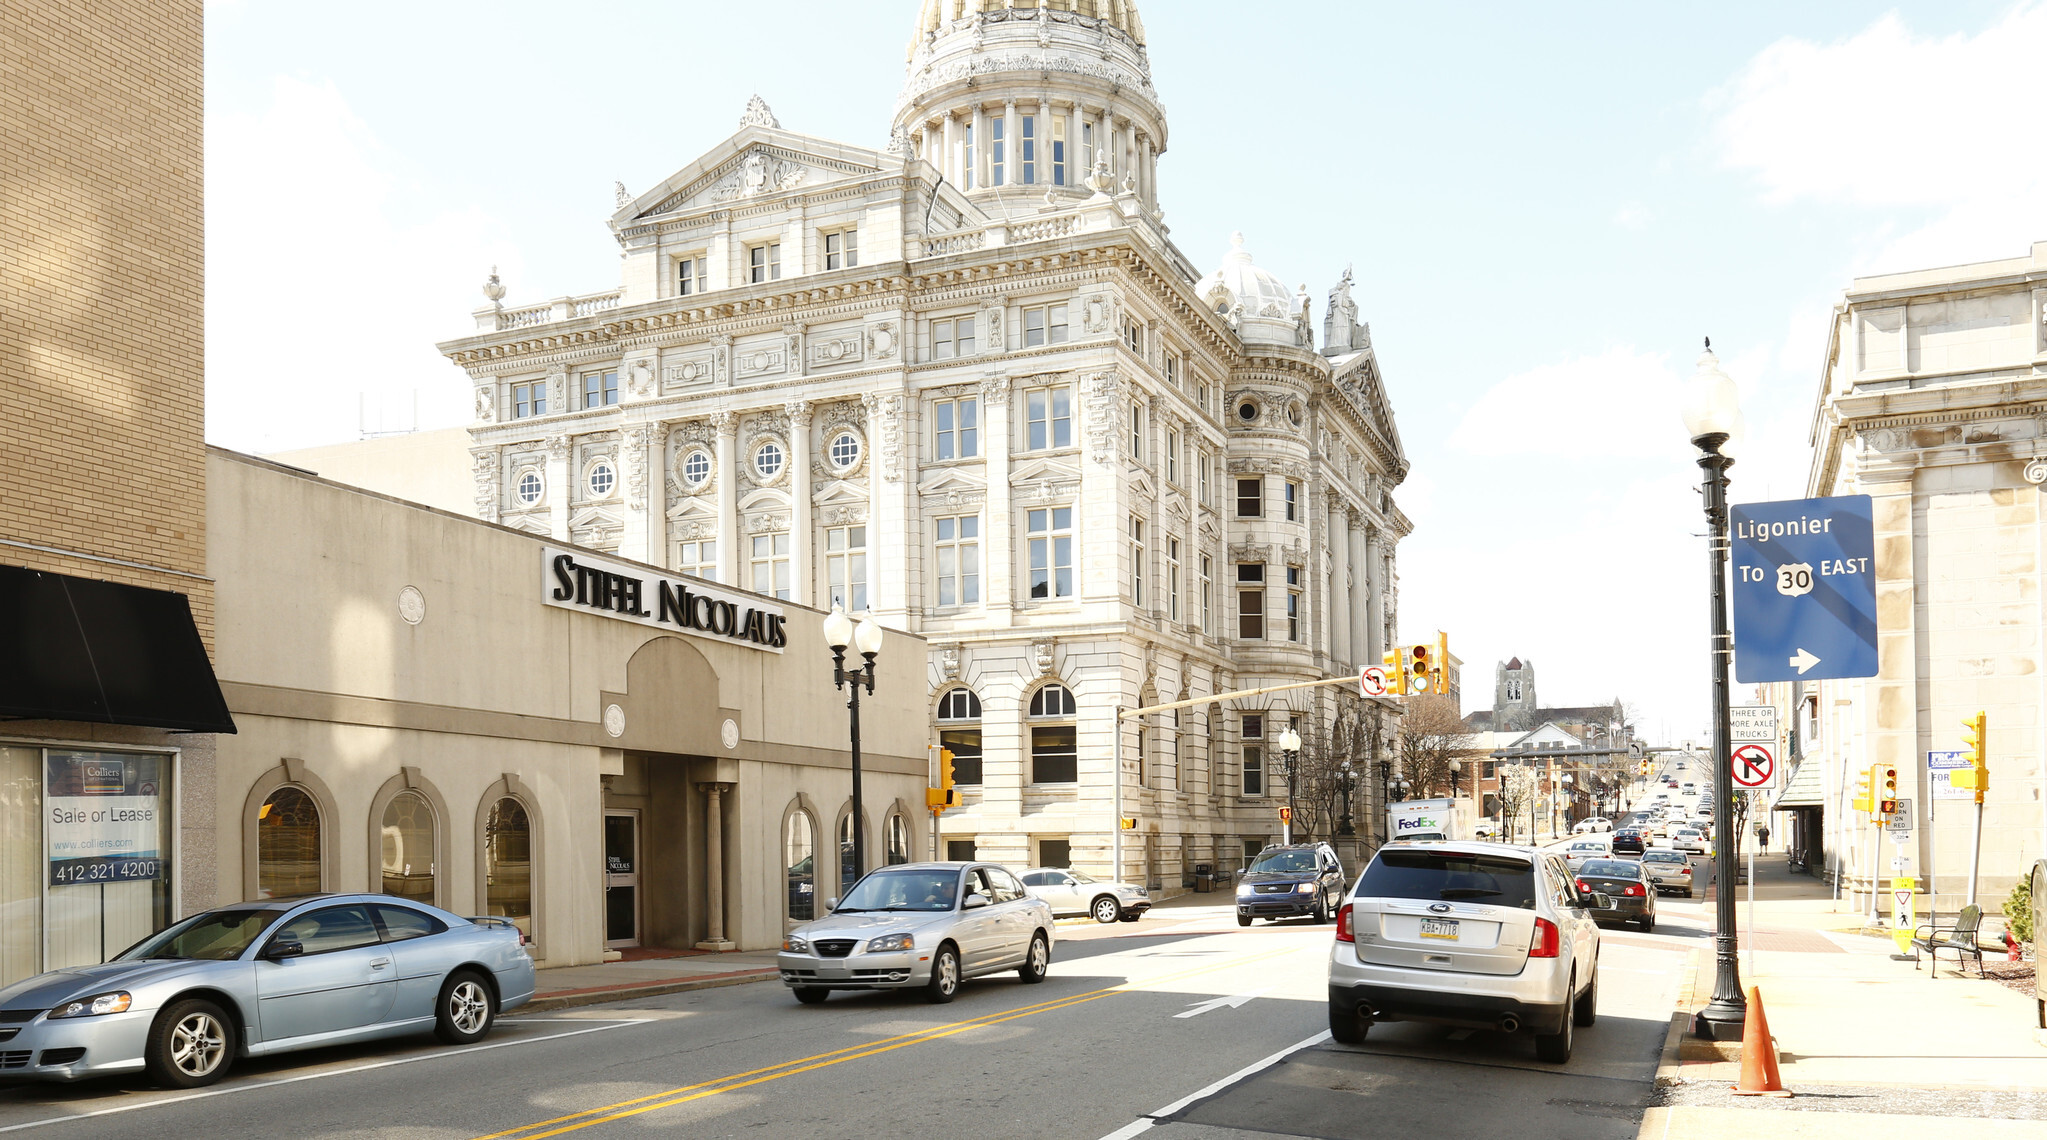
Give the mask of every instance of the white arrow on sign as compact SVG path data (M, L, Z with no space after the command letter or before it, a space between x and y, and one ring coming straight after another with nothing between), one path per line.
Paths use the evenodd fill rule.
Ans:
M1175 1015L1175 1018L1189 1018L1224 1007L1240 1007L1262 994L1263 991L1252 993L1219 997L1196 1003L1186 1011Z
M1821 659L1813 655L1807 650L1801 647L1797 651L1796 655L1789 658L1787 663L1797 669L1798 673L1802 675L1814 666L1820 663Z

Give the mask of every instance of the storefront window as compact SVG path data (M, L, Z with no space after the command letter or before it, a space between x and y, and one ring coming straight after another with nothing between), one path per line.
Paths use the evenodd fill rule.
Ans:
M395 795L385 808L381 824L381 853L382 889L385 893L432 904L434 897L436 826L432 808L422 795L408 790Z
M43 843L47 876L43 970L98 963L169 923L170 758L162 755L51 749L43 752Z
M43 856L39 843L41 808L40 749L0 747L0 987L40 973L40 933L42 926L41 879Z
M528 815L522 803L515 798L503 797L494 804L486 820L484 843L484 863L486 878L486 914L511 919L530 941L532 937L532 878L531 829Z
M286 897L314 894L321 890L321 822L316 804L306 792L290 784L276 789L258 811L258 898Z
M816 915L815 839L812 822L807 812L795 811L788 818L785 837L787 876L787 912L789 920L796 922L811 921Z

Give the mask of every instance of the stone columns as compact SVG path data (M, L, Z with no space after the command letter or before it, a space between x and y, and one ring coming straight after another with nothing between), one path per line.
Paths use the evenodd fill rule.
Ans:
M696 785L706 796L705 841L705 911L707 923L707 938L695 944L696 950L729 951L737 947L726 936L725 911L725 878L723 854L722 794L734 785L717 782L709 782Z
M1350 559L1351 532L1348 507L1339 498L1331 497L1326 512L1328 523L1327 540L1331 554L1327 594L1327 606L1330 656L1338 663L1358 665L1378 663L1374 661L1359 662L1353 654L1350 579L1352 571Z
M545 492L549 506L549 534L561 542L569 539L570 504L573 490L571 464L573 438L566 434L546 437Z
M790 457L792 602L807 605L813 604L815 575L813 551L811 428L812 424L812 406L808 401L794 400L786 404Z
M1014 563L1015 516L1012 509L1010 477L1011 426L1011 382L1007 375L997 374L989 376L981 385L982 441L985 456L987 489L986 506L982 522L983 562L983 598L989 623L999 626L1010 625L1015 598L1013 581Z
M1071 187L1083 187L1088 168L1083 160L1083 149L1081 139L1083 115L1078 101L1069 104L1066 115L1065 168L1066 186Z
M1013 99L1005 101L1002 125L1003 134L1002 147L1004 174L1003 185L1009 185L1017 182L1019 156L1017 150L1016 130L1018 122L1016 103ZM990 145L991 171L994 153L992 139Z
M666 565L662 536L663 487L661 454L666 427L650 424L635 424L622 431L618 467L625 512L620 548L623 555L656 565Z
M1385 583L1384 579L1383 530L1377 527L1361 527L1358 533L1362 541L1358 545L1363 551L1365 573L1355 576L1366 593L1365 604L1358 609L1364 633L1358 642L1373 661L1380 660L1388 646L1384 608Z
M1374 644L1372 592L1367 529L1360 518L1352 510L1346 509L1346 520L1349 530L1350 589L1347 600L1350 634L1350 645L1354 661L1363 664L1378 664L1383 652Z
M971 178L963 183L967 189L974 189L986 184L985 162L981 159L987 145L987 121L984 107L978 104L973 109L970 128L971 132L963 159L964 163L971 172Z
M739 549L741 540L737 512L736 413L728 410L713 413L709 418L716 432L715 451L716 470L715 474L718 521L718 566L719 582L743 586L739 574Z
M944 117L942 131L942 152L938 165L944 177L958 185L960 181L957 170L959 161L959 153L957 135L957 116L949 110Z

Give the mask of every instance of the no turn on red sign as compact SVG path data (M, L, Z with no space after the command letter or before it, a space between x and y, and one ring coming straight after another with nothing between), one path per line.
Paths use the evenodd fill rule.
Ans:
M1778 764L1770 749L1760 744L1751 743L1735 748L1731 758L1731 773L1734 784L1741 788L1755 790L1774 788L1778 782Z

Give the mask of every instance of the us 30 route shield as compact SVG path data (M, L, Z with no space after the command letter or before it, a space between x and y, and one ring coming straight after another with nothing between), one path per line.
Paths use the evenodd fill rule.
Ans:
M1872 509L1869 495L1734 505L1730 510L1735 673L1740 683L1870 677L1878 673L1878 658Z

